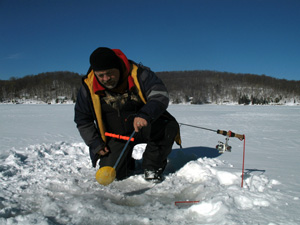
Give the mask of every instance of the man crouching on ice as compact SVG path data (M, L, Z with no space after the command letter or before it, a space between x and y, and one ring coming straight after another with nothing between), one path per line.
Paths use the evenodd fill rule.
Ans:
M87 74L83 79L82 85L78 93L75 109L75 122L82 138L89 147L90 155L92 161L93 167L96 167L97 162L100 158L100 167L108 166L112 167L117 160L126 142L126 141L105 136L105 132L128 136L135 130L134 142L130 142L124 154L116 167L116 178L119 180L128 177L134 169L135 162L131 156L133 148L136 144L143 143L147 143L143 158L142 166L144 170L144 176L146 180L150 180L156 182L162 181L162 174L167 164L167 158L172 149L175 138L178 145L180 143L179 126L176 120L166 110L169 103L169 99L167 89L161 80L148 68L129 60L120 50L101 47L95 50L90 56L90 67Z

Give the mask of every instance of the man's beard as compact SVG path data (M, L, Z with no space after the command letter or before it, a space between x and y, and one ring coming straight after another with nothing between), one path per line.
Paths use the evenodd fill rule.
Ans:
M112 89L116 87L118 83L116 80L110 80L110 81L103 83L102 81L102 84L105 88L110 89Z

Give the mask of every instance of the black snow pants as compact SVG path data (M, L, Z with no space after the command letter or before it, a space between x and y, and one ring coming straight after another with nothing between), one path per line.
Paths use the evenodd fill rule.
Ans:
M143 169L154 170L160 169L164 170L167 164L167 158L172 150L173 143L179 129L179 126L176 120L171 120L160 117L155 121L147 126L142 128L139 132L135 134L134 138L134 142L130 142L127 148L116 169L116 178L119 180L123 179L129 176L134 169L135 162L133 158L131 157L133 148L136 144L145 143L147 144L143 157L142 165ZM126 141L113 138L109 138L107 141L107 145L110 150L109 154L100 157L100 167L108 166L113 167L125 145Z

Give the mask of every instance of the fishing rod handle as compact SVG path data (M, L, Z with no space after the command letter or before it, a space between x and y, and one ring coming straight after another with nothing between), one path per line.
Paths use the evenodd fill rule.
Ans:
M105 136L114 138L123 140L127 140L125 141L129 140L129 138L133 143L134 139L132 136L131 140L130 137L126 136L121 136L123 135L116 134L105 132Z
M235 133L230 131L226 132L228 131L218 130L217 129L217 133L220 134L224 135L225 136L231 137L235 137L241 140L245 139L244 138L244 135Z

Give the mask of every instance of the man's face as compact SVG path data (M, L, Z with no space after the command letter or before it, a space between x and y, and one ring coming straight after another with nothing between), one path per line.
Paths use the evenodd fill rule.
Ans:
M109 89L112 89L116 87L120 78L120 71L117 69L114 68L112 69L98 71L94 71L95 76L97 77L99 82L105 87Z

